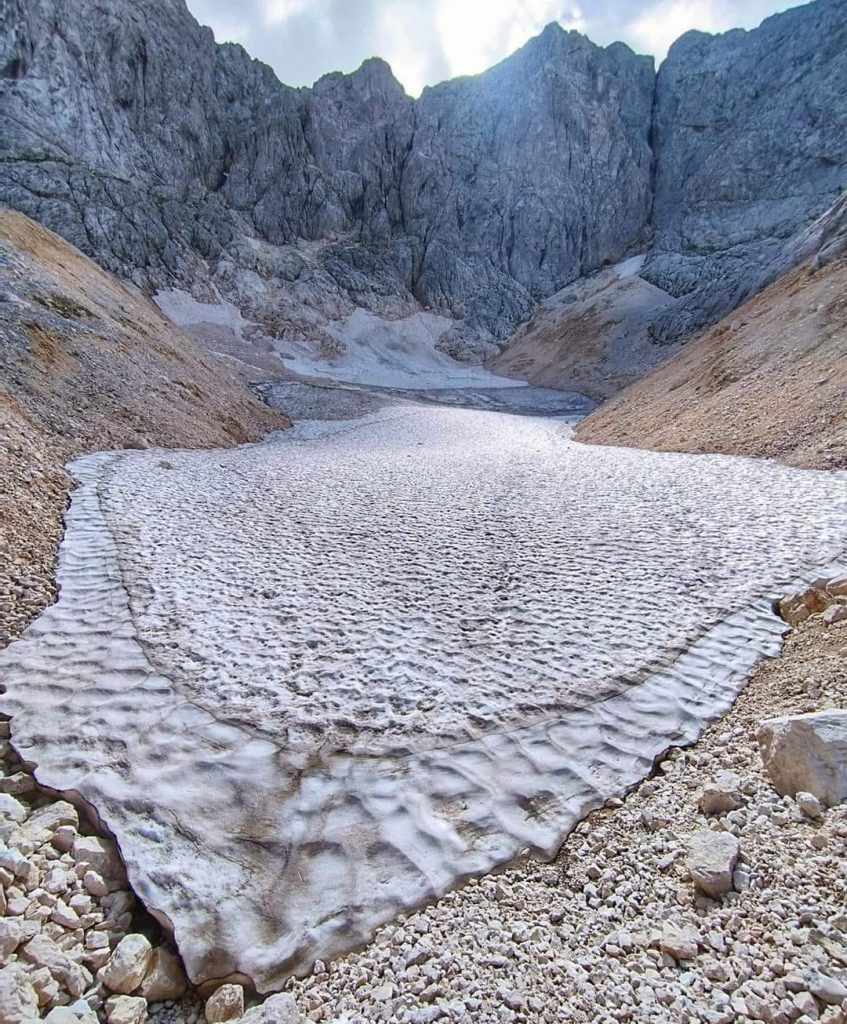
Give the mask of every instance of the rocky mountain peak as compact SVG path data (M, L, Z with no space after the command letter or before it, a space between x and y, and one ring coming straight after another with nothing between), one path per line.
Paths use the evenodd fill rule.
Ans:
M756 30L714 37L690 32L675 45L656 76L652 60L619 43L603 48L553 22L518 52L481 75L441 83L411 100L384 61L372 58L351 74L328 74L311 89L291 89L240 47L220 44L190 16L182 0L115 0L108 7L91 0L6 0L0 37L0 201L40 219L108 267L150 291L173 286L233 302L275 335L319 339L323 324L362 307L380 315L408 315L425 306L453 318L455 351L482 353L500 345L540 301L580 277L637 251L648 251L646 277L675 296L686 296L656 322L656 338L672 338L726 311L746 287L758 287L781 242L827 208L847 182L847 55L845 0L821 0L770 19Z

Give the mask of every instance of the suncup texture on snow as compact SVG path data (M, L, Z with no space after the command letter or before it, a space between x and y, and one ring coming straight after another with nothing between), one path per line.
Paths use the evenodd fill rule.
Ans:
M97 453L72 467L84 484L74 495L59 567L60 597L0 659L15 746L45 786L78 794L94 805L119 842L133 888L150 911L172 926L189 974L197 982L241 972L265 992L281 987L290 973L363 943L379 924L529 850L551 857L570 828L590 809L639 780L664 748L693 741L705 724L729 707L758 658L778 651L784 629L771 604L798 577L841 557L847 543L847 480L761 461L638 452L576 444L562 420L402 404L353 421L307 422L264 443L226 451Z

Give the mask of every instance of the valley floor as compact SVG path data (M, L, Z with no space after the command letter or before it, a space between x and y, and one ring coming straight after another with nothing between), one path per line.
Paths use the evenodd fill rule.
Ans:
M252 966L349 948L381 920L531 846L550 849L575 818L643 775L663 747L689 742L707 719L726 709L756 655L778 649L780 626L770 615L769 596L843 551L847 485L837 477L752 461L651 454L573 444L562 421L401 404L350 422L305 422L281 439L228 452L135 452L86 460L61 571L62 597L29 638L3 655L17 743L53 787L80 789L117 831L139 896L174 916L182 949L194 973L222 974L233 951L248 953ZM300 1006L314 1020L512 1020L790 1021L813 1010L835 1024L841 1010L809 992L836 992L844 962L843 862L832 853L847 837L843 808L813 823L765 783L753 736L760 720L786 710L845 703L844 625L801 629L779 659L763 664L727 718L690 751L672 750L655 778L577 828L551 867L529 860L465 886L380 932L363 953L342 957L292 985ZM710 826L739 834L743 851L735 894L715 902L695 897L680 856L690 830ZM721 766L740 773L745 805L711 822L696 811L695 791ZM694 956L672 955L673 927L696 929ZM704 659L685 668L680 651L698 641ZM212 935L224 959L203 963ZM261 948L259 917L274 939ZM733 626L702 640L728 616ZM278 841L283 818L293 843Z

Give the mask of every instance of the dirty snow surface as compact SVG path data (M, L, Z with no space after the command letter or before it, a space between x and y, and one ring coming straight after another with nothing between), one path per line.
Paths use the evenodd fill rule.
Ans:
M404 403L352 421L312 421L264 443L228 451L109 453L82 458L60 566L61 597L0 660L15 744L45 785L78 792L95 806L120 840L134 886L150 909L171 925L194 981L242 972L265 991L280 986L290 972L362 942L378 923L526 850L549 856L579 816L644 775L661 749L693 739L704 722L726 708L758 656L778 650L781 626L769 611L772 596L839 557L847 541L847 482L843 477L724 457L669 455L575 444L564 420Z

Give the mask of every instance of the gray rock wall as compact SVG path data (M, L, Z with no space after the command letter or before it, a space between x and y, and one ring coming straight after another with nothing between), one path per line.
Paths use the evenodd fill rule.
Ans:
M658 339L674 337L697 325L716 320L772 279L770 270L790 237L830 206L847 186L847 4L842 0L821 0L769 18L755 31L734 30L718 37L690 31L674 44L658 72L652 139L656 154L653 242L645 276L660 287L687 299L657 321L654 331Z
M353 75L329 74L310 89L291 89L236 45L218 45L177 0L0 0L0 200L47 224L109 268L149 289L179 286L206 300L229 298L276 336L320 336L321 325L360 306L384 315L406 315L423 305L456 318L452 343L459 352L501 343L541 300L581 276L651 244L646 276L668 292L687 296L654 327L657 338L672 337L721 313L761 280L780 242L821 212L847 183L846 0L822 0L771 19L758 31L713 37L691 32L676 44L656 79L651 62L618 43L604 49L553 25L489 72L428 88L417 102L406 96L384 62L370 59Z

